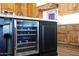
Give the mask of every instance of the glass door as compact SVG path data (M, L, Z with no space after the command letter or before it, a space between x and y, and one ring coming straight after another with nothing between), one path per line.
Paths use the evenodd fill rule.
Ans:
M38 51L39 47L38 49L39 45L38 47L39 43L38 42L39 37L38 39L39 36L38 35L39 31L38 30L39 26L39 22L37 21L21 20L17 20L16 23L16 28L17 26L16 31L17 35L17 39L16 44L17 42L16 49L16 55L28 55L38 53L39 49Z

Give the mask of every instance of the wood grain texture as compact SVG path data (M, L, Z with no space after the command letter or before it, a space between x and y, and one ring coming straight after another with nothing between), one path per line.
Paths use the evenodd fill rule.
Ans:
M76 13L79 13L79 3L59 3L58 6L59 15L64 15Z
M39 10L43 11L53 9L58 8L58 4L54 3L49 3L39 6L38 7Z
M1 3L0 5L0 14L1 12Z
M58 56L79 56L79 47L70 45L58 44Z
M79 47L79 24L73 24L69 25L58 25L57 31L58 29L57 34L58 43L69 44L74 45L78 45Z
M1 3L1 10L6 10L13 11L14 13L15 9L15 4L13 3Z
M22 16L35 17L37 17L37 10L38 12L37 8L36 3L0 3L0 9L1 11L6 10L11 11L15 13L15 15Z

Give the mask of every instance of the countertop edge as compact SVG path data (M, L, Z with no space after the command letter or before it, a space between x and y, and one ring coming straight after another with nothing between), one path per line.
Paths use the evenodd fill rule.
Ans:
M54 20L48 19L44 20L46 19L37 18L29 17L22 16L10 15L6 15L0 14L0 17L8 18L21 19L27 19L31 20L32 18L32 20L41 21L48 21L53 22L57 22L57 20L55 18Z

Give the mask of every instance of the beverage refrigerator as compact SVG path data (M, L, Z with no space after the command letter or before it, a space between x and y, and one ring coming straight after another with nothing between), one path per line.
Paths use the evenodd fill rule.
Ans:
M51 20L53 21L49 20L42 20L34 18L23 17L19 16L12 16L0 15L0 56L33 56L37 55L38 56L52 56L57 55L57 23L55 19L55 21Z

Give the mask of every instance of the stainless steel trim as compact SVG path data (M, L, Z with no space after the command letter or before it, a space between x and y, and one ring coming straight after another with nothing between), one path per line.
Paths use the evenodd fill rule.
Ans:
M22 47L16 49L18 50L19 49L24 49L36 47L37 46L30 46L26 47Z
M22 44L26 44L35 43L37 42L25 42L23 43L17 43L18 45Z
M17 53L16 56L24 56L34 54L38 53L34 50L25 52Z
M39 54L39 20L37 23L37 50Z
M14 55L16 55L17 45L17 23L15 18L14 21L14 26L15 34L14 35L15 45L14 49L15 47L14 51Z
M32 52L32 54L39 53L39 21L32 21L32 20L28 20L28 21L32 21L33 22L36 23L36 27L37 27L37 39L36 40L37 41L37 45L36 46L37 47L37 50L35 50L35 53ZM17 43L17 36L18 34L17 34L17 27L16 26L18 25L16 24L18 20L15 22L15 27L16 27L16 34L17 34L16 36L16 51L18 48L17 48L18 43ZM21 51L21 55L23 55ZM17 55L18 53L14 54ZM26 55L29 55L29 54L26 54ZM30 53L29 51L28 52ZM19 20L20 21L20 20ZM23 20L22 20L23 21ZM27 21L27 20L26 20ZM24 35L24 34L23 34ZM27 47L26 47L27 48Z

